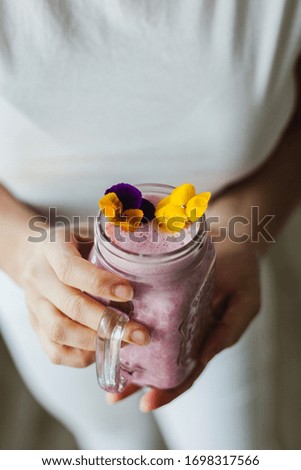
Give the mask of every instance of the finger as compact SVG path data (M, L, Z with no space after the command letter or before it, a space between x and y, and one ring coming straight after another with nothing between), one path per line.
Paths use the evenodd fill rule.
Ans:
M244 291L240 291L232 296L228 301L226 310L225 311L218 322L209 335L202 349L201 356L201 362L206 364L217 354L223 350L233 345L237 342L259 310L259 296L254 293L245 293Z
M92 352L60 345L50 340L44 332L40 332L39 337L42 346L44 350L53 364L59 365L63 365L78 368L82 368L86 367L95 362L95 354Z
M53 342L63 345L90 351L95 351L96 336L95 331L87 327L73 321L63 314L52 304L46 299L41 298L36 300L30 307L32 312L35 311L35 316L38 320L39 326Z
M55 276L51 271L47 276L47 283L41 284L41 295L44 297L60 311L70 319L95 331L97 331L100 320L107 311L108 308L89 296L78 290L65 285ZM150 341L150 334L145 326L134 321L130 320L125 326L123 336L123 341L139 345L147 345ZM116 315L116 310L111 309L112 315Z
M113 404L126 398L137 392L137 391L141 389L141 387L137 385L133 384L129 384L123 391L119 393L106 393L106 399L107 403L112 404Z
M62 245L53 244L49 243L46 252L46 257L48 262L62 283L81 290L87 292L92 295L112 300L118 301L131 300L133 296L133 290L128 281L114 274L97 267L90 262L82 258L78 250L72 245L68 245L65 243Z
M211 306L213 315L214 317L219 316L219 313L222 308L223 308L223 312L225 310L225 306L227 299L225 299L225 294L219 292L215 294L214 293Z
M95 331L97 330L100 319L105 310L105 306L78 290L67 286L62 283L59 280L51 270L47 275L47 282L40 283L40 296L46 299L70 319ZM30 296L27 296L27 304L32 305L40 301L34 293L30 292Z
M29 321L31 326L36 333L38 330L38 321L34 312L28 307Z

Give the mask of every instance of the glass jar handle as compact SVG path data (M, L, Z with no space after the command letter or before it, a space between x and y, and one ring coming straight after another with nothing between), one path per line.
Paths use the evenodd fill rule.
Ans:
M126 379L121 375L120 360L120 352L124 327L129 320L128 316L114 309L107 307L99 323L96 340L96 365L97 377L100 387L109 392L117 393L122 391L126 385Z

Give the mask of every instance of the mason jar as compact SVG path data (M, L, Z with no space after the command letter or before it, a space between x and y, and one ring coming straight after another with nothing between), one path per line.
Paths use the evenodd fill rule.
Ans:
M99 213L95 223L95 237L94 246L90 255L90 261L100 268L110 271L129 280L134 290L133 300L129 302L114 302L99 298L97 299L108 306L98 328L96 350L96 364L98 380L101 387L108 391L119 392L130 383L162 389L173 388L183 382L196 366L202 344L211 324L211 305L213 289L213 276L215 253L211 239L206 229L205 215L192 225L190 240L180 242L176 239L182 235L166 235L164 240L171 243L167 251L158 253L157 247L151 252L143 253L143 249L133 250L133 241L116 244L108 235L106 228L107 222L103 214ZM143 347L131 344L123 345L122 340L123 327L129 319L145 324L151 335L151 342ZM174 188L170 186L158 184L142 184L137 186L144 198L159 200L169 195ZM155 236L151 243L161 243Z

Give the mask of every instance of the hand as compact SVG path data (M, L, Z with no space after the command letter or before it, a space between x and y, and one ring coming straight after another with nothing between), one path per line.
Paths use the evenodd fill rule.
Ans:
M65 231L61 229L55 231L55 242L49 241L49 237L43 242L27 242L27 249L23 258L25 263L20 284L24 287L26 301L29 311L30 322L37 334L44 349L53 363L77 367L85 367L95 361L95 350L96 330L106 307L85 293L116 301L126 301L132 298L133 292L129 283L118 276L98 268L81 256L80 249L82 253L87 246L78 242L72 232L70 241L65 241ZM123 341L141 345L147 344L150 339L149 334L145 327L133 321L129 321L125 328Z
M251 321L258 312L260 304L259 261L255 245L248 241L241 243L234 242L232 236L219 243L217 242L219 227L228 227L228 221L235 215L248 217L246 210L248 206L243 196L239 198L236 194L230 194L215 200L211 205L207 215L214 215L221 214L220 220L212 229L213 240L215 239L216 258L215 281L215 289L213 301L213 316L215 320L215 325L210 332L202 349L198 364L190 376L178 387L168 390L151 389L141 398L140 409L145 412L153 410L168 403L190 388L212 358L224 349L233 345L237 342ZM107 394L108 403L114 403L130 395L140 388L132 383L120 394Z

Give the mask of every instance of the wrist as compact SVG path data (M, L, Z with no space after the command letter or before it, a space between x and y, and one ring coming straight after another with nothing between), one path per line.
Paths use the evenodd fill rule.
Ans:
M22 275L25 265L32 255L32 244L27 240L31 233L30 226L30 221L32 217L36 215L34 211L26 205L16 199L4 188L0 185L0 244L2 248L0 251L0 268L8 274L18 284L22 285Z

